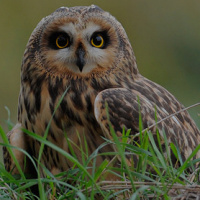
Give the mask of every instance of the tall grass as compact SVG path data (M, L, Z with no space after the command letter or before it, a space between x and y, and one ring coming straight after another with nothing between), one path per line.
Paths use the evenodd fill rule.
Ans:
M0 163L0 199L59 199L78 199L82 200L91 199L128 199L132 200L141 199L185 199L191 196L196 197L200 196L200 187L198 177L199 169L194 167L196 163L200 161L200 159L193 159L200 148L199 144L186 161L182 160L180 152L177 146L171 142L170 145L164 132L164 143L165 153L161 144L160 134L157 133L156 141L151 132L147 130L143 131L140 118L140 131L138 136L139 140L135 140L134 136L130 136L130 130L127 131L123 130L121 139L117 136L111 125L110 129L112 136L112 141L105 138L105 142L100 146L89 156L88 145L86 139L80 141L79 147L75 144L66 136L66 140L69 146L70 152L67 152L47 140L48 126L43 138L40 136L27 130L24 130L25 133L41 143L40 153L37 159L33 159L28 153L21 149L17 148L25 154L32 162L38 175L37 179L30 179L25 175L12 151L14 147L10 145L3 129L0 126L0 133L3 140L2 146L6 146L14 161L19 172L19 175L12 175L5 170L3 163ZM44 167L40 162L42 153L45 145L53 149L61 154L73 163L73 167L69 170L56 175L51 174L49 170ZM107 152L103 154L113 156L113 160L104 160L99 167L96 164L96 158L103 155L98 151L106 145L115 145L116 152ZM77 158L73 148L74 146L80 149L82 161L80 162ZM39 196L35 196L29 188L37 184L39 191ZM108 180L104 179L106 172L116 176L118 180ZM173 154L179 164L175 168L170 155ZM41 167L45 174L45 178L40 176ZM118 159L119 166L112 165ZM137 158L137 162L133 161Z
M141 139L134 145L126 143L129 133L124 131L123 134L123 138L118 138L113 129L111 130L113 141L106 140L93 154L88 155L87 150L83 152L83 149L87 149L87 140L82 141L82 145L79 147L82 153L82 162L79 162L74 153L73 154L72 142L67 138L69 144L71 144L71 155L62 149L46 140L45 138L28 131L26 133L43 144L48 146L57 151L71 161L75 165L69 171L61 173L55 176L53 175L43 166L46 176L45 178L38 177L37 179L27 179L21 168L19 176L13 176L5 170L3 164L0 162L0 199L46 199L51 197L53 199L96 199L98 193L98 196L102 196L103 199L123 199L127 198L132 200L137 199L170 199L170 192L172 192L174 187L176 195L180 196L184 194L178 190L183 190L188 191L187 187L194 193L191 189L193 184L198 184L197 174L199 173L197 169L192 175L187 173L189 167L193 166L200 159L192 160L192 159L200 148L200 144L193 152L190 157L177 168L174 168L170 156L170 147L179 161L179 157L178 150L174 144L170 146L165 136L164 138L167 155L163 153L162 149L156 145L154 138L151 132L141 133ZM99 156L98 150L104 146L110 144L115 145L117 152L108 152L106 153L112 155L121 161L121 165L118 168L110 166L110 162L106 159L100 166L96 166L95 161L96 157ZM106 172L116 174L118 177L118 181L110 181L102 180L101 177ZM30 187L37 184L40 190L39 197L35 197L30 191ZM1 135L4 140L4 144L1 144L11 149L16 147L10 146L7 142L5 134L1 127L0 131ZM127 164L127 157L131 159L132 156L137 156L138 160L137 164L133 163L130 165ZM39 175L39 168L38 161L33 160L30 155L26 154L33 162ZM92 171L91 175L88 171L90 162L93 161ZM200 187L196 187L200 192ZM15 158L17 167L19 167Z

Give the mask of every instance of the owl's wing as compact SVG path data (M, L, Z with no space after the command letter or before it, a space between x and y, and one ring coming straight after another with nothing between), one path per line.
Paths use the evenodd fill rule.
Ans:
M160 86L154 83L155 88L150 87L148 90L148 84L144 79L142 83L137 84L141 87L139 90L136 83L132 89L119 88L107 89L103 91L98 94L95 100L95 116L102 129L106 138L112 139L112 135L110 134L110 130L109 123L110 122L116 133L118 137L122 136L122 128L131 129L131 134L133 135L139 132L139 116L141 112L142 125L143 123L143 129L144 129L154 124L158 121L182 109L182 106L170 93ZM163 121L150 129L153 134L155 134L157 129L159 131L161 136L162 141L164 130L167 137L169 143L173 142L176 146L177 143L182 154L184 160L191 154L194 149L200 142L200 133L193 121L190 117L186 110L168 119ZM167 105L166 101L170 99L172 100ZM107 109L109 114L109 122L107 117ZM108 110L106 107L106 102L108 106ZM144 91L146 87L147 91Z
M26 137L22 130L22 127L20 123L17 123L10 132L7 133L7 137L9 141L10 145L17 147L26 151L27 151L28 148L27 145ZM8 172L12 172L12 174L19 174L18 170L16 167L15 163L12 158L7 148L7 147L4 146L3 149L3 153L4 163L5 167ZM25 156L23 152L18 150L15 148L11 148L11 149L19 164L22 170L26 173L28 173L27 172L24 167L25 161Z

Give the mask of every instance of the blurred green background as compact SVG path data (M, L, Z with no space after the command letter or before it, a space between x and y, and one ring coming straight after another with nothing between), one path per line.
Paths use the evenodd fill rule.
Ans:
M12 122L16 123L17 117L17 110L18 96L20 84L20 67L23 54L26 44L31 33L39 21L45 16L49 14L59 7L64 6L72 6L96 4L116 17L123 25L128 35L134 50L137 60L139 70L141 74L165 87L180 101L186 106L193 104L200 101L200 6L200 1L196 0L170 0L166 1L154 0L111 0L107 1L75 0L71 1L63 0L36 0L32 1L22 0L17 1L13 0L2 0L0 7L0 26L1 28L0 35L0 124L7 132L6 120L8 116L4 106L6 106L10 109ZM189 111L200 128L200 116L197 115L200 113L200 107L196 107Z

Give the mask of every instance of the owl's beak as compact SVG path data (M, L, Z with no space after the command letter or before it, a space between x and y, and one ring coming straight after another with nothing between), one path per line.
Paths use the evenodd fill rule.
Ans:
M76 53L77 59L76 64L79 68L79 69L82 73L82 70L85 64L85 58L84 60L85 55L85 51L82 46L83 45L80 45L77 50Z

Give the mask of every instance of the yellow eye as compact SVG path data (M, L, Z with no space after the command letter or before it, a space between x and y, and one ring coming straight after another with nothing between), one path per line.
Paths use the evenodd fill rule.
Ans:
M91 42L92 46L97 47L95 48L99 48L103 47L104 43L104 39L103 38L100 34L98 34L94 35L91 39Z
M68 47L69 45L69 37L65 35L59 35L56 39L56 46L61 49L64 48Z

